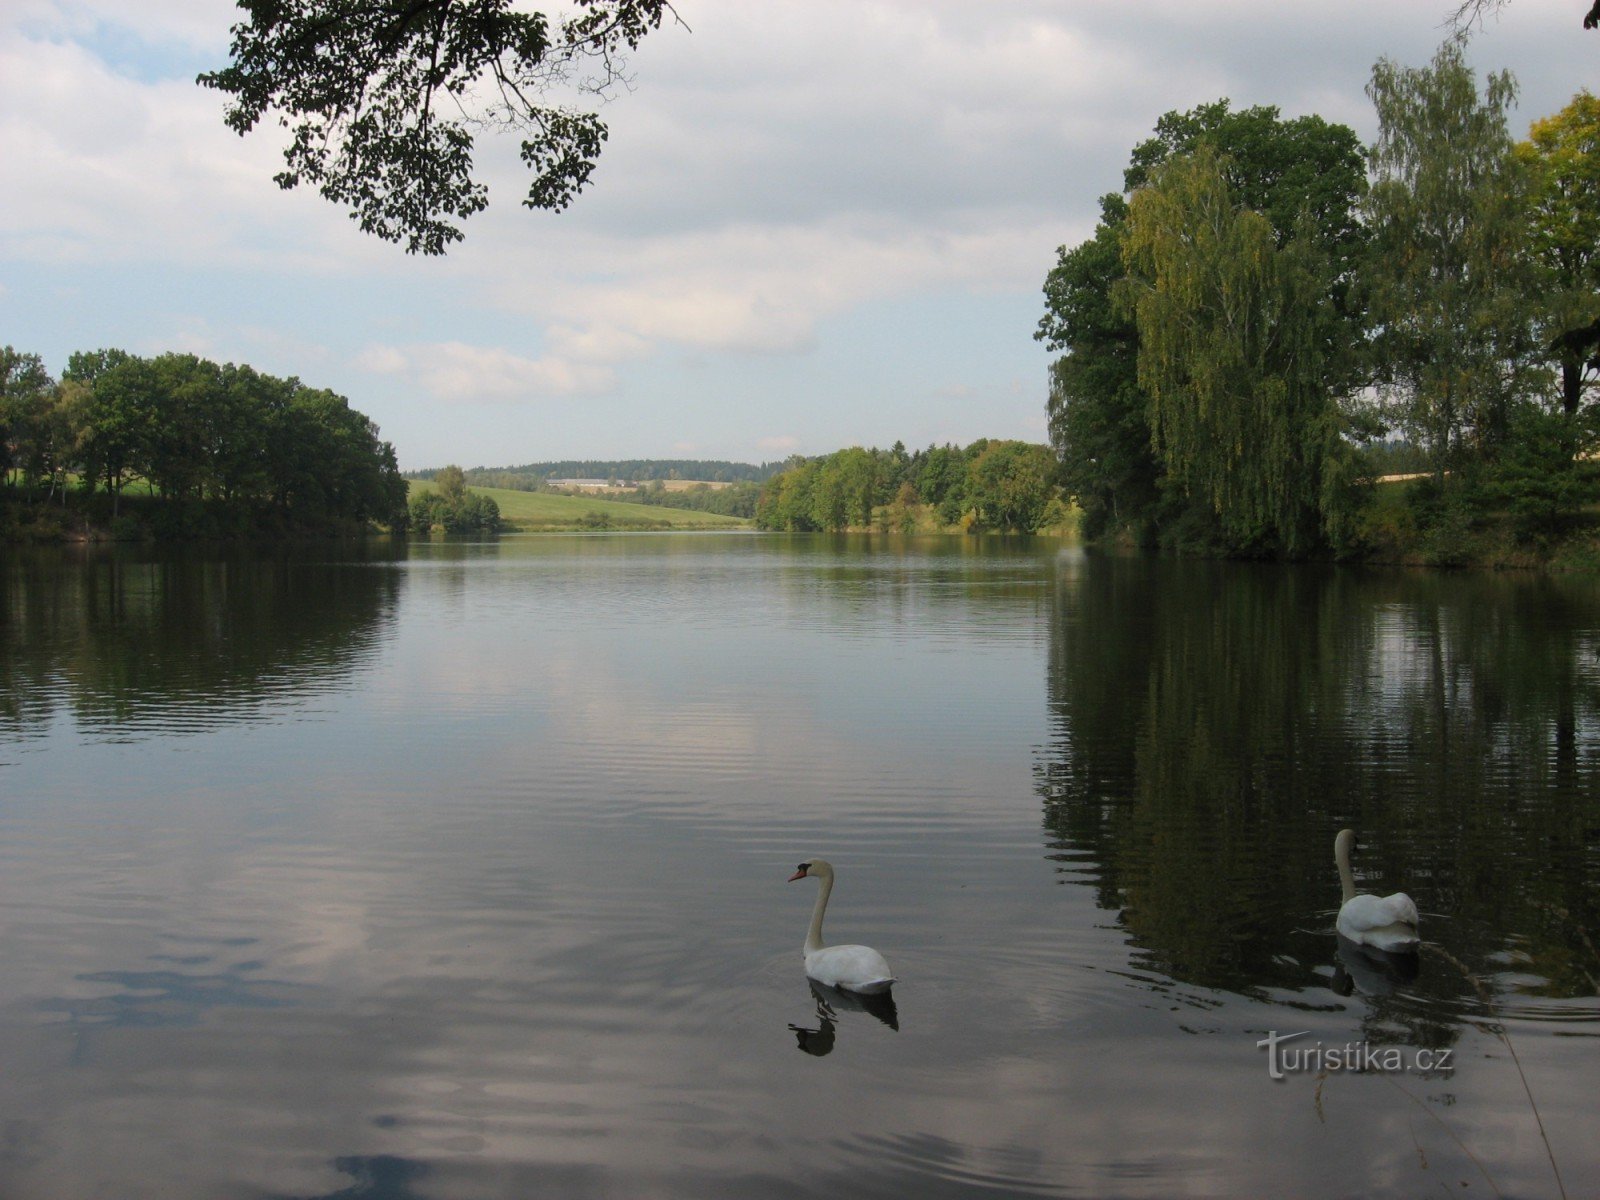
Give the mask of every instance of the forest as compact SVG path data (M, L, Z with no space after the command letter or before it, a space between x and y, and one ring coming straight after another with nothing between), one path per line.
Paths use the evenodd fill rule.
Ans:
M191 354L167 353L147 359L115 349L73 353L58 381L38 356L7 347L0 351L0 540L47 540L84 535L116 538L267 535L364 530L375 522L401 531L407 526L406 485L398 472L393 446L380 439L377 427L339 394L230 363L223 366Z
M1081 509L1087 538L1245 556L1408 556L1442 565L1505 556L1494 545L1545 550L1591 527L1600 492L1595 382L1600 370L1600 101L1585 91L1515 142L1508 122L1517 84L1506 72L1479 80L1452 39L1420 69L1379 61L1367 86L1380 132L1369 148L1349 128L1312 115L1285 120L1273 106L1234 110L1226 100L1163 116L1131 154L1121 192L1105 195L1093 237L1061 250L1044 286L1046 309L1036 337L1061 354L1050 367L1049 426L1065 490ZM1376 482L1402 461L1422 476L1404 485Z
M1031 533L1069 521L1069 514L1059 498L1056 460L1049 447L1017 441L981 439L964 448L945 444L910 453L900 441L888 450L851 447L820 458L792 460L788 469L770 479L760 492L755 515L757 527L771 530L824 531L871 528L908 532L925 529L930 515L937 526Z

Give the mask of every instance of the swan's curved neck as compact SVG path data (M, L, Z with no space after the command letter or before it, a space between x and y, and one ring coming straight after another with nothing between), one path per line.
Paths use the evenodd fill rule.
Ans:
M824 914L833 883L832 874L818 876L819 887L804 947L805 953L811 953L823 948L822 935L822 927Z
M1342 902L1348 902L1356 896L1356 888L1349 858L1349 843L1351 839L1341 835L1336 839L1335 852L1336 861L1340 876L1342 889Z

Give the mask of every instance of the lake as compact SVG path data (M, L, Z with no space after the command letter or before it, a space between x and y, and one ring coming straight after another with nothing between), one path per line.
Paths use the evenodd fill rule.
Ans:
M1547 1196L1600 1193L1595 1094L1600 1007L1600 585L1586 578L1287 567L1093 556L1049 540L684 534L514 537L212 555L117 548L3 552L0 585L0 1194L11 1200L74 1198L794 1197ZM890 1006L812 991L799 955L817 885L787 877L818 855L837 868L826 938L878 947L899 976ZM1426 945L1414 963L1377 960L1336 939L1335 832L1355 827L1359 887L1414 896Z

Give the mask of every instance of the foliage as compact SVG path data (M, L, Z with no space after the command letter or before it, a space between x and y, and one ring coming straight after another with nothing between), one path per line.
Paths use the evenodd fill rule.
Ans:
M1032 533L1041 527L1047 510L1057 495L1055 458L1048 447L1016 441L993 441L972 460L969 467L968 495L980 522L986 527Z
M39 467L37 455L38 425L49 403L49 396L54 384L39 355L17 351L7 344L0 352L0 476L18 468L36 477Z
M1282 242L1263 213L1239 206L1223 160L1204 144L1195 153L1165 162L1133 198L1122 249L1130 277L1126 288L1139 330L1138 381L1148 396L1152 441L1174 485L1203 502L1217 518L1230 551L1269 550L1300 557L1333 531L1340 513L1322 492L1328 461L1345 453L1327 348L1336 343L1332 285L1338 271L1303 214L1300 234Z
M1379 138L1371 153L1376 179L1368 195L1367 216L1375 237L1365 279L1377 327L1378 378L1393 415L1414 440L1427 447L1439 483L1471 453L1491 458L1505 438L1510 409L1533 387L1524 175L1512 154L1505 116L1517 90L1510 74L1489 75L1483 96L1458 44L1446 42L1427 68L1404 68L1380 59L1367 90L1379 114Z
M1379 119L1366 182L1353 133L1312 116L1283 121L1272 107L1232 111L1226 100L1160 118L1153 136L1135 147L1123 181L1131 196L1106 196L1093 238L1058 252L1036 337L1062 354L1051 366L1047 415L1065 492L1083 508L1083 533L1225 554L1369 552L1438 563L1529 561L1526 547L1577 534L1600 499L1594 390L1600 378L1600 102L1585 91L1513 148L1505 117L1517 90L1509 74L1491 74L1481 89L1456 39L1418 70L1379 61L1368 89ZM1427 469L1427 487L1373 489L1377 477Z
M1347 126L1332 124L1315 115L1283 120L1276 106L1257 106L1235 111L1225 99L1183 113L1169 112L1158 120L1154 136L1134 149L1123 186L1130 195L1151 182L1160 165L1210 147L1234 204L1267 218L1279 247L1304 234L1309 220L1310 235L1333 261L1333 275L1345 283L1356 269L1367 236L1359 218L1359 202L1365 191L1364 160L1358 136Z
M1163 470L1153 450L1146 411L1148 399L1137 380L1138 333L1132 314L1112 297L1123 272L1121 244L1128 208L1121 195L1107 195L1101 199L1102 216L1092 238L1072 249L1061 248L1058 264L1045 280L1047 311L1037 335L1052 349L1068 351L1051 364L1047 414L1051 442L1060 458L1063 487L1084 510L1084 534L1094 539L1113 527L1133 525L1154 511L1160 499Z
M437 526L450 533L483 532L498 531L501 525L500 511L496 500L467 490L463 471L459 466L451 465L436 471L432 489L418 492L410 501L410 519L412 527L424 533Z
M1600 203L1600 100L1583 90L1561 112L1533 123L1528 140L1515 146L1516 157L1528 173L1532 255L1543 276L1535 293L1543 299L1545 340L1560 369L1562 406L1569 416L1576 413L1600 366Z
M372 522L405 526L405 484L399 475L392 446L379 440L376 426L336 393L259 373L246 365L219 365L186 353L143 359L116 349L74 353L59 385L52 384L37 357L6 350L5 418L8 461L21 473L10 490L19 501L67 503L68 480L76 478L82 505L109 498L108 519L126 534L133 526L121 521L121 501L129 480L141 478L157 502L144 516L171 534L273 532Z
M684 509L749 519L754 517L761 490L760 483L747 481L716 489L703 482L686 489L667 489L661 480L657 479L632 491L619 494L615 498L621 501L679 509Z
M521 158L534 175L523 203L532 208L563 210L589 181L608 130L597 114L541 102L552 87L568 84L602 97L623 75L622 53L636 46L671 10L667 0L577 0L575 11L555 27L544 13L515 11L510 0L239 0L248 18L233 26L229 66L200 75L197 82L231 96L225 122L243 136L272 111L292 134L276 183L287 189L308 182L331 202L346 206L363 230L422 254L439 254L463 236L458 223L487 206L487 186L474 176L474 128L504 126L522 131Z
M1093 538L1127 531L1139 539L1213 544L1219 532L1210 500L1170 476L1172 467L1155 440L1153 398L1139 371L1143 330L1127 284L1126 247L1131 206L1122 196L1104 197L1101 220L1091 240L1061 251L1045 285L1046 311L1035 337L1065 354L1051 365L1048 413L1052 444L1060 456L1063 487L1084 511L1084 533ZM1301 336L1315 337L1328 391L1336 397L1357 384L1355 347L1362 319L1353 282L1365 237L1356 215L1364 184L1359 143L1351 130L1312 116L1285 120L1269 105L1234 112L1225 100L1161 117L1153 137L1135 147L1124 181L1136 198L1168 164L1208 154L1222 178L1229 207L1257 215L1270 234L1260 248L1283 252L1298 238L1295 261L1316 259L1325 296L1317 298L1318 318ZM1326 428L1308 431L1315 445L1323 445ZM1343 488L1332 488L1329 500L1344 496Z
M1055 458L1046 446L980 439L963 449L948 444L909 454L900 442L888 450L851 447L820 458L799 461L764 484L756 508L756 524L760 528L801 532L875 527L908 530L916 525L914 505L927 504L945 526L976 524L1031 533L1040 528L1058 495Z
M1530 404L1522 406L1514 416L1506 452L1489 469L1484 486L1487 497L1500 502L1521 535L1543 540L1569 532L1600 493L1594 456L1600 448L1600 431L1592 408L1578 418Z

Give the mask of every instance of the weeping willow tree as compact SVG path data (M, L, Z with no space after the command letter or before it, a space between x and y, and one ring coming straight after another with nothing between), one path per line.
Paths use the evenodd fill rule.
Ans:
M1152 441L1170 482L1213 512L1226 550L1304 556L1326 542L1338 546L1348 534L1350 451L1343 438L1339 403L1328 382L1345 374L1336 369L1342 325L1332 308L1333 267L1307 221L1281 245L1267 216L1239 206L1226 181L1225 162L1213 149L1205 146L1160 166L1132 200L1123 247L1127 276L1121 296L1135 315L1139 336L1138 380L1147 395Z

